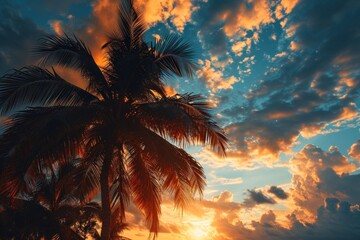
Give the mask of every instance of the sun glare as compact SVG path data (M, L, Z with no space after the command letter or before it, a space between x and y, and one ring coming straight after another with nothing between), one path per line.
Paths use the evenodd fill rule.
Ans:
M208 239L210 229L209 222L205 221L207 222L200 221L202 222L192 222L192 226L189 230L188 232L188 236L190 239L199 240L204 240Z
M194 229L190 232L192 232L192 237L193 235L194 239L205 239L206 236L208 236L208 234L205 230L201 229Z

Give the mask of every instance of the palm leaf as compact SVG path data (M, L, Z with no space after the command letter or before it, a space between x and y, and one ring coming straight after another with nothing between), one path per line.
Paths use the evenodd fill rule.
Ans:
M6 166L1 173L2 178L0 182L3 187L0 192L10 192L12 196L19 191L21 186L22 180L26 173L30 173L29 169L35 170L35 174L38 172L36 167L30 168L32 164L39 166L45 165L49 167L56 161L67 161L70 156L76 156L83 145L84 132L96 116L96 111L92 106L84 107L86 106L75 107L41 107L28 109L18 113L10 117L10 124L1 137L0 146L0 151L3 162Z
M94 91L101 94L105 98L110 97L107 83L100 69L93 58L90 49L79 39L75 36L71 38L65 34L64 36L52 35L42 38L40 43L35 52L41 56L41 64L46 65L59 65L76 69L80 71L83 77L89 81L88 88L90 91Z
M130 153L131 155L128 162L129 170L129 177L132 194L134 202L140 209L144 211L146 220L150 225L150 231L155 233L156 236L159 226L159 215L161 211L160 205L161 201L161 194L160 189L161 189L156 177L156 172L152 169L153 167L149 166L149 161L144 161L144 158L149 157L142 154L140 149L132 148Z
M107 38L109 38L108 42L103 45L103 48L106 48L110 46L116 45L124 48L128 50L133 49L140 48L143 44L143 36L146 30L145 23L142 16L138 14L135 10L133 6L132 0L122 0L119 6L118 21L118 28Z
M1 111L3 114L22 106L27 105L27 106L35 104L46 105L79 105L97 100L97 98L91 94L67 82L54 72L49 71L35 66L26 67L19 70L15 70L12 72L1 77L0 86L0 99Z
M103 150L103 146L99 143L91 144L91 148L89 148L81 162L80 166L75 169L73 173L77 183L77 186L73 194L78 197L82 202L90 201L99 192L100 188L100 177L103 158L102 155Z
M165 75L169 76L176 75L182 77L187 76L192 78L195 70L197 69L197 65L194 63L194 59L195 55L194 51L189 43L184 41L183 39L176 35L170 35L162 39L161 39L154 44L153 49L155 55L156 61L158 65Z
M143 150L145 159L148 163L161 178L163 188L174 194L174 199L176 207L184 208L191 200L194 193L199 192L201 193L205 185L205 177L202 171L201 167L195 165L192 157L183 150L173 145L155 133L148 129L138 126L133 132L133 138L128 140L133 144L140 144L140 146Z
M173 97L167 98L163 98L155 102L149 102L140 104L136 106L138 117L143 125L160 134L161 136L170 138L173 141L184 146L188 144L190 145L199 143L204 144L209 143L212 148L220 154L224 156L227 143L227 139L224 134L221 128L218 127L216 123L211 120L211 116L208 111L210 108L208 103L202 101L203 98L198 95L193 95L189 94L181 95L178 94Z
M110 193L112 205L113 208L117 209L119 218L121 223L125 223L125 210L129 203L130 199L129 200L130 192L128 174L125 167L125 160L121 150L117 149L115 153L115 157L113 159L112 168L114 172L113 174L116 178L112 180L112 184L110 189Z

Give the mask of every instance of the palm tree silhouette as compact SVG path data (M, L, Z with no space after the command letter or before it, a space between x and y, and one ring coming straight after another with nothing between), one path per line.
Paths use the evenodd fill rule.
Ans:
M101 208L97 202L81 203L74 195L75 188L68 187L74 184L75 179L71 176L75 169L73 162L69 162L57 168L56 173L46 174L39 174L34 178L28 181L23 189L12 199L6 199L1 202L0 221L0 239L56 239L63 240L69 239L80 240L85 239L88 234L95 238L99 235L96 230L96 225L100 216Z
M201 194L205 184L205 176L202 168L196 160L180 147L197 144L209 144L213 150L221 155L225 154L227 140L222 131L212 119L208 111L210 107L201 96L192 94L177 94L173 96L166 96L163 79L168 77L179 76L192 77L196 66L194 62L194 53L190 45L177 36L171 35L148 45L144 40L145 26L142 18L134 9L131 0L123 0L120 5L118 26L110 36L107 43L102 46L106 53L106 65L102 70L97 66L90 51L82 41L75 36L49 36L43 39L37 50L41 57L42 66L58 65L78 70L88 85L85 90L66 81L53 70L49 70L36 66L32 66L16 70L2 77L0 84L0 103L3 115L16 111L9 118L6 129L1 138L0 146L1 162L1 193L10 196L16 195L23 184L24 175L33 176L38 173L36 166L41 163L50 166L55 162L61 164L71 157L81 157L82 161L77 169L79 196L83 200L92 199L100 188L102 211L101 240L108 240L115 223L111 221L111 211L116 208L121 223L125 223L125 208L131 199L144 212L150 231L156 236L158 231L161 197L161 191L169 191L173 196L176 207L184 207L197 192ZM17 110L25 106L25 110Z

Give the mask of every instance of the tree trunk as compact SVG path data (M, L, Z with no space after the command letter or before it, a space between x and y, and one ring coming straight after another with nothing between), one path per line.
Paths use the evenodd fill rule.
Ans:
M100 179L101 194L102 216L102 217L101 240L109 240L110 238L111 213L110 201L109 180L109 172L111 164L112 157L111 150L107 150L106 154L105 152L104 160L101 172Z

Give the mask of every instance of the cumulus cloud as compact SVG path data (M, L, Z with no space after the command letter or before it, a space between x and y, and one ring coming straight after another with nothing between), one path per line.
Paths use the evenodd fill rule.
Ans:
M327 152L316 146L312 145L306 145L303 149L291 158L290 165L292 175L292 188L291 195L294 202L299 209L306 211L311 215L315 214L316 210L321 203L323 199L329 196L336 197L341 199L358 203L359 199L359 192L355 190L354 181L360 177L360 175L348 175L355 170L355 166L349 162L347 158L336 149L333 148L331 152Z
M233 201L233 193L227 190L223 191L219 195L213 196L211 200L203 200L198 203L200 207L204 208L213 209L217 211L224 212L238 211L242 208L242 204Z
M310 224L306 224L299 221L294 214L287 216L290 225L287 229L277 222L276 217L273 211L268 211L267 213L263 214L259 221L253 221L250 228L245 226L239 217L229 216L224 215L214 219L212 226L218 231L211 239L222 239L226 240L235 239L262 239L266 240L283 239L321 240L352 239L357 239L360 235L360 215L359 206L355 205L332 198L326 198L324 206L319 207L318 209L315 223Z
M360 174L355 174L351 175L346 173L340 175L336 173L333 169L326 169L319 173L319 180L318 187L319 191L329 195L334 193L339 196L343 199L351 202L360 203L359 198L360 200L360 189L356 185L360 180Z
M250 207L252 207L258 204L275 204L276 202L275 200L270 197L265 195L261 190L257 191L254 189L252 190L248 190L249 197L244 200L244 205Z
M6 1L1 3L0 10L0 18L2 19L0 23L0 75L2 75L8 70L13 68L17 68L33 63L34 59L31 50L34 45L39 38L45 34L45 31L39 27L30 19L23 17L17 9L13 6L9 4Z
M287 199L289 196L289 194L285 192L282 188L275 186L271 186L269 190L268 191L268 192L273 194L280 199Z
M319 134L325 134L333 131L342 124L355 118L358 114L358 108L356 104L358 97L358 87L359 77L356 73L360 66L360 35L354 34L360 27L359 15L354 12L354 6L360 6L358 1L323 1L299 2L296 6L288 5L283 1L284 9L291 9L291 14L287 16L288 22L287 26L292 29L293 34L290 38L294 51L289 58L279 62L279 67L268 72L262 82L245 96L248 101L247 109L239 109L238 117L229 119L233 123L227 126L226 131L235 145L229 155L238 155L238 162L247 162L261 159L270 163L275 162L281 152L290 153L290 149L296 142L299 136L310 138ZM320 14L317 9L324 9Z
M222 71L218 70L213 66L209 60L205 60L205 62L201 61L203 67L199 70L197 72L199 79L205 83L207 87L209 87L212 92L216 92L220 90L228 90L233 88L233 84L234 84L239 81L238 80L237 78L233 76L227 77L224 76Z
M174 24L178 31L182 32L184 30L185 26L191 19L192 12L196 10L196 7L192 4L191 0L167 0L163 1L153 0L135 0L135 6L139 8L143 12L145 21L150 25L155 24L158 22L165 22L169 19L173 25Z
M271 15L270 5L267 0L240 1L234 0L219 2L215 0L209 0L200 5L200 10L194 15L200 28L198 35L202 42L204 47L209 48L213 54L223 54L226 49L227 37L236 37L243 36L246 31L251 30L255 31L259 29L261 25L264 25L274 21ZM253 35L254 41L258 41L258 32ZM239 43L235 46L236 50L240 47Z
M360 140L358 140L353 144L352 144L348 152L349 156L353 157L351 158L358 160L356 161L360 161Z

